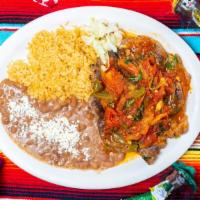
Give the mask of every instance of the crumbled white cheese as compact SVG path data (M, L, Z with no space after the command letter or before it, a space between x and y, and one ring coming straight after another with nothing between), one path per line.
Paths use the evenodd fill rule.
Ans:
M86 147L82 149L82 153L83 153L85 157L84 160L87 161L88 161L90 157L89 148Z
M30 106L30 104L27 96L23 96L16 101L9 101L9 107L8 105L9 109L10 113L11 113L10 118L11 121L15 119L13 118L21 118L23 116L32 117L36 117L37 115L37 113L34 107Z
M109 51L117 52L117 48L120 44L122 39L122 33L119 28L117 24L112 24L104 21L98 20L92 18L89 25L85 27L85 31L89 34L82 37L86 44L93 46L97 54L100 58L103 64L107 64L109 59L108 52Z
M70 124L68 120L64 117L59 115L51 119L48 119L37 110L35 108L29 101L28 97L20 94L19 90L14 87L10 86L11 87L7 86L3 89L6 90L5 94L9 95L11 89L17 94L12 98L8 98L9 100L8 105L8 109L10 113L10 119L12 123L18 121L18 125L20 128L17 133L20 137L24 138L27 137L27 133L31 133L31 139L35 139L44 140L58 145L58 153L67 152L71 153L73 157L77 157L79 153L76 148L76 144L77 144L80 138L80 134L77 130L77 125ZM26 122L27 118L32 119L28 122Z
M59 152L57 153L62 153L62 151L66 151L70 153L75 157L78 155L78 151L75 148L75 146L79 140L80 135L76 128L76 125L70 125L66 117L57 116L59 117L54 118L51 120L47 121L41 118L38 122L38 119L32 121L29 127L29 131L34 133L34 137L41 139L44 138L48 141L59 144L58 149L59 147Z

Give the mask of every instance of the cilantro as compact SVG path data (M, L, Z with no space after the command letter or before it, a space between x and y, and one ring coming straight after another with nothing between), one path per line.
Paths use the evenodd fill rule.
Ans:
M173 70L175 68L179 61L177 55L176 54L174 55L169 55L165 64L166 69L169 70Z
M179 62L178 57L175 53L173 60L174 58L175 63L178 64Z
M134 83L136 83L140 81L141 79L142 81L142 72L140 71L138 75L139 76L133 76L129 77L129 80Z
M170 70L174 69L174 65L172 63L168 62L165 64L165 67L169 70Z
M129 109L134 103L135 102L134 99L130 99L126 101L125 106L126 109Z
M143 118L144 108L144 104L142 104L137 110L135 115L133 117L134 122L135 121L139 121Z
M132 62L132 59L128 58L126 58L124 62L126 63L124 64L128 64Z

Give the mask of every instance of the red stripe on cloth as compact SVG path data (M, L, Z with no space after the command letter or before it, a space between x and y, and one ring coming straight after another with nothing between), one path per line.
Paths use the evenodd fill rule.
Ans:
M24 198L24 196L20 196L14 197L7 196L3 195L5 196L0 196L1 199L16 199L23 200L21 199L28 200L33 200L33 198L27 198L29 197ZM44 198L34 198L34 200L44 200ZM52 197L51 200L54 200ZM46 198L46 200L47 200L47 199Z
M14 32L18 30L18 28L0 28L0 31L9 31Z
M59 3L55 7L51 8L44 7L36 3L32 2L32 0L22 0L18 1L12 0L0 0L0 15L13 20L20 18L24 18L24 16L28 16L33 19L37 17L45 14L51 12L62 9L67 8L92 5L95 6L99 5L102 6L109 6L125 8L137 11L153 17L162 20L173 20L177 25L179 21L179 17L173 13L172 8L172 4L171 0L123 0L125 1L117 0L78 0L80 1L74 0L67 1L65 0L59 0Z
M200 36L200 33L178 33L179 36Z
M199 145L200 147L200 133L193 144L194 145ZM200 55L199 58L200 60Z
M67 1L65 0L59 0L59 3L53 8L49 8L41 6L31 0L22 0L18 1L14 0L1 0L0 3L0 13L1 13L5 14L13 12L12 13L34 14L38 14L45 13L65 8L82 6L95 5L105 5L110 6L127 8L144 13L151 15L162 16L162 17L166 15L171 16L175 16L173 12L172 11L172 7L171 0L123 0L125 1L117 0L78 0L80 1L74 0Z

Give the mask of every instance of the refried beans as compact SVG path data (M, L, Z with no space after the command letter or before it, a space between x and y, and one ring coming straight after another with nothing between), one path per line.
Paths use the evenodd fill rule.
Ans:
M70 168L91 169L104 169L115 165L124 159L125 154L123 153L105 152L102 140L100 136L98 127L99 115L97 110L93 103L80 100L77 100L76 97L72 97L64 102L60 102L59 100L54 100L46 102L39 102L36 100L29 97L26 93L26 88L7 79L5 79L0 84L0 109L2 122L6 130L12 139L22 148L29 153L40 159L53 165Z

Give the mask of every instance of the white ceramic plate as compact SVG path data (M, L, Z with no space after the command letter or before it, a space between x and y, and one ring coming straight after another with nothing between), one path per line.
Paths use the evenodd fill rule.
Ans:
M184 41L168 28L155 20L144 15L131 11L117 8L107 7L78 7L80 8L75 8L58 11L47 15L37 19L28 24L15 33L4 43L0 49L0 81L6 77L6 70L8 63L12 60L20 58L26 58L26 48L27 44L31 39L35 33L43 29L47 29L51 30L69 21L78 24L86 24L91 17L99 19L105 19L111 22L117 22L122 27L126 29L131 30L139 34L144 34L152 37L160 41L167 50L174 53L178 53L182 58L185 66L192 77L192 92L189 96L187 104L187 115L188 113L190 127L188 132L178 139L172 139L168 141L167 147L163 149L155 164L149 166L140 158L135 159L124 164L99 172L88 170L73 170L57 168L44 163L34 158L23 151L13 143L4 130L2 126L0 126L0 147L4 154L20 167L31 174L37 177L50 182L61 185L71 187L87 189L99 189L114 188L128 185L142 181L155 175L169 166L179 158L188 149L195 139L200 129L199 116L200 118L200 89L199 85L200 75L200 64L197 58L188 45Z

